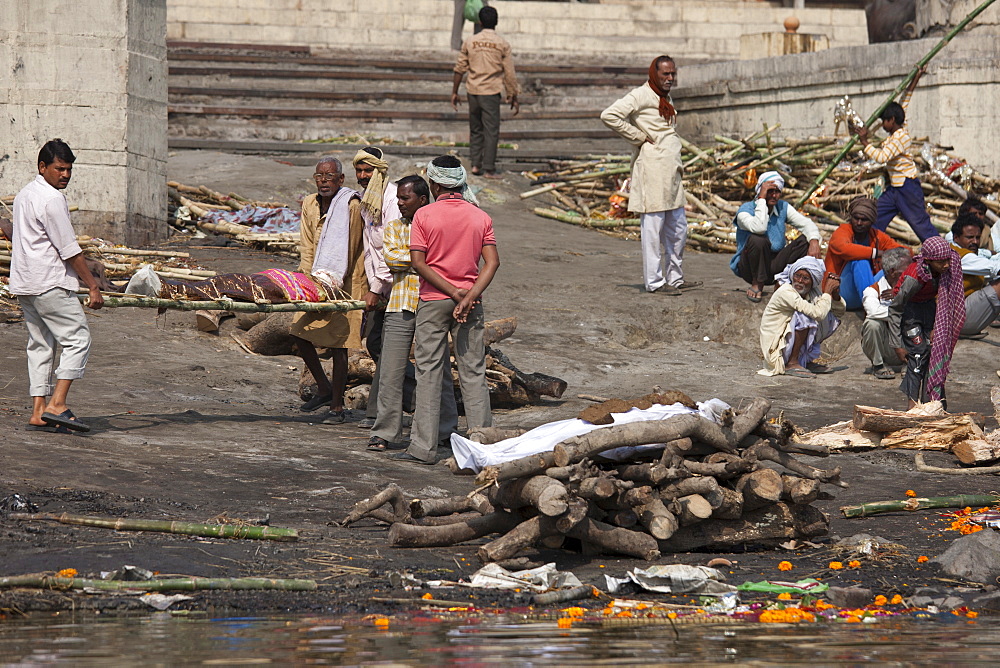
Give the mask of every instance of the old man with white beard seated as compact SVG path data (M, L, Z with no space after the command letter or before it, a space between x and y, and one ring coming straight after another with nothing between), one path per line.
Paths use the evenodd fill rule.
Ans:
M835 331L846 308L839 294L839 279L828 275L825 287L821 289L825 267L821 260L806 256L789 265L775 277L779 285L766 306L760 325L760 341L766 367L758 372L763 375L788 375L809 378L829 370L815 363L820 354L820 344Z

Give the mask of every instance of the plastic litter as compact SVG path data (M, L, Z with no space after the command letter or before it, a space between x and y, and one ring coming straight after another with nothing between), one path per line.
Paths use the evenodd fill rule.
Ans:
M692 566L680 564L652 566L646 569L636 569L628 572L626 578L616 578L605 575L606 589L609 593L618 593L624 585L632 583L647 591L663 593L689 593L715 595L737 592L737 588L724 583L725 577L720 570L703 566Z
M772 581L744 582L736 588L740 591L767 593L818 593L827 591L830 586L811 578L795 581L797 582L783 581Z
M582 582L571 572L559 572L554 562L533 569L511 572L496 564L489 564L474 573L469 583L462 585L474 588L499 589L529 589L535 592L543 592L553 589L558 589L582 586Z
M0 499L0 516L4 516L9 513L16 512L37 512L38 508L28 498L16 493Z

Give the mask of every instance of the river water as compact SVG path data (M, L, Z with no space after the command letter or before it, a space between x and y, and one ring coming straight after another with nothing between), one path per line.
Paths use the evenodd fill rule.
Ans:
M1000 661L1000 622L983 619L969 620L947 615L928 620L885 620L875 624L812 623L795 625L715 623L673 626L669 624L617 625L580 623L563 630L554 621L521 623L511 616L445 620L415 615L380 630L371 620L306 617L231 618L181 617L165 613L129 618L95 618L93 613L61 614L56 616L0 620L0 666L111 666L304 664L424 666L449 664L518 666L523 665L602 666L728 663L742 665L856 665L869 662L884 665L997 665Z

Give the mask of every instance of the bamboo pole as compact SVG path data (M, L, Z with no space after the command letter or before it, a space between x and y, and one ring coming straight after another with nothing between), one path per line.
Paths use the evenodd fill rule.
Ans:
M95 250L103 254L118 255L143 256L190 258L190 253L158 250L146 250L126 248L105 247L93 245L84 246L85 250Z
M870 127L880 116L886 107L901 94L917 75L918 72L960 32L973 20L995 2L995 0L987 0L972 11L943 38L921 59L917 63L910 72L866 121L865 127ZM841 161L852 149L856 142L856 136L852 135L844 146L794 205L799 208L823 182Z
M555 210L537 207L532 210L536 215L547 218L586 227L605 228L611 228L633 226L639 225L639 219L601 219L585 218L581 216L568 213L563 213Z
M294 579L244 578L214 578L188 577L141 581L128 581L79 578L68 578L45 575L31 574L27 575L0 577L0 588L29 587L48 589L89 589L109 591L139 590L152 592L167 591L234 590L260 590L313 591L317 589L317 584L314 580Z
M110 519L65 513L10 513L8 517L15 520L30 521L52 521L64 524L113 529L119 531L150 531L206 537L273 540L280 541L296 541L298 537L297 530L264 526L247 526L228 524L208 524L178 521L129 518Z
M274 304L270 303L243 302L227 299L207 301L177 300L138 296L118 297L104 296L104 308L124 308L128 307L165 309L187 311L207 310L212 311L226 311L250 313L294 312L344 312L365 309L365 302L358 300L335 300L324 302L294 302ZM82 302L86 301L88 295L78 295Z
M991 506L1000 503L1000 495L955 495L951 496L914 498L903 500L888 500L840 507L846 519L899 511L911 511L934 508L962 508L970 506Z

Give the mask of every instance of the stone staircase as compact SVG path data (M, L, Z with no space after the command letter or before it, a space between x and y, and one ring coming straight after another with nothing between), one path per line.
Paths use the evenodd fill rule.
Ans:
M468 141L468 119L464 103L456 113L449 104L453 61L448 53L429 53L418 57L388 52L362 59L350 53L313 54L308 47L181 42L168 43L168 101L170 145L175 148L210 147L249 150L254 144L273 153L279 146L349 137L361 137L360 142L406 142L440 152L440 145ZM645 68L626 68L600 63L558 64L518 60L517 71L522 88L520 114L515 118L505 106L500 144L514 147L526 157L544 154L570 155L585 152L625 152L628 146L607 130L599 120L600 111L616 98L645 79Z

